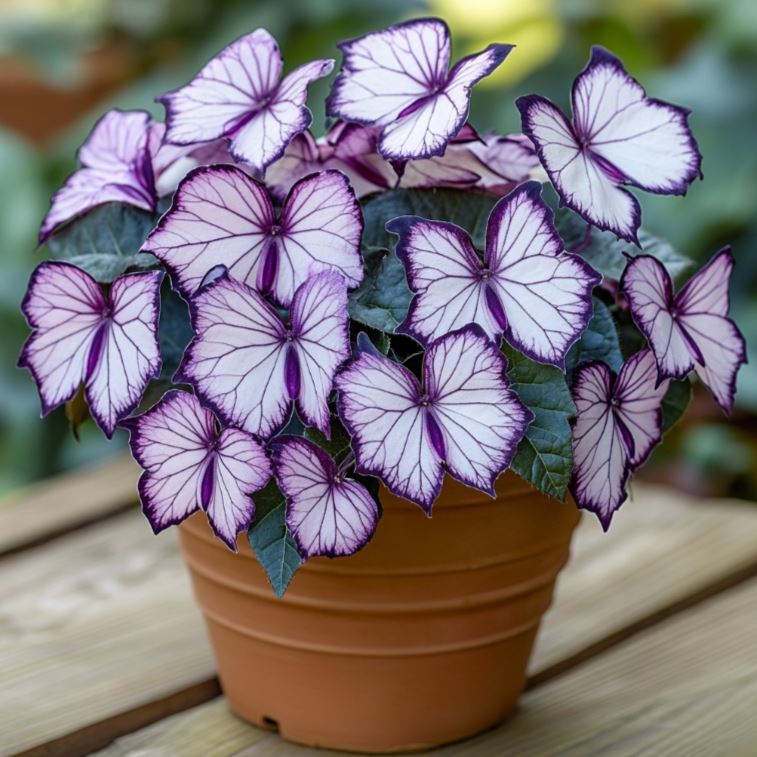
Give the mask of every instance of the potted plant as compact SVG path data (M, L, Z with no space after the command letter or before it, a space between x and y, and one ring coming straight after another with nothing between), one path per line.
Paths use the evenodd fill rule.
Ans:
M641 230L639 203L626 187L680 195L700 174L700 156L683 108L650 98L612 54L598 47L573 84L571 120L544 97L519 98L523 135L480 135L467 120L471 88L509 55L511 46L496 44L449 67L450 35L443 21L422 18L340 44L344 59L326 106L334 121L324 138L312 137L305 100L309 83L330 73L334 61L317 60L284 75L276 41L260 28L220 51L187 85L163 96L165 125L140 112L105 114L79 152L81 167L54 196L40 235L53 259L36 268L22 306L32 331L20 358L39 386L43 413L77 396L108 437L120 425L130 429L132 454L144 469L138 492L154 532L181 522L181 544L215 649L222 683L233 710L257 724L278 726L285 737L313 745L373 751L421 748L464 737L497 723L511 711L523 685L529 652L582 508L596 513L605 529L626 497L627 481L687 406L690 373L707 385L725 412L732 408L736 372L745 359L744 340L727 314L731 251L721 250L698 272L668 244Z

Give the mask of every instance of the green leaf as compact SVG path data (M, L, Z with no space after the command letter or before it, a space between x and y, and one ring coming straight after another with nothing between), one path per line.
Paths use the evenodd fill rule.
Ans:
M563 500L571 477L573 457L569 419L576 411L565 377L559 369L532 361L506 345L502 347L509 363L508 375L513 389L522 401L534 414L534 419L520 444L511 468L532 485L546 494Z
M679 420L686 410L690 402L692 395L692 391L691 382L687 379L681 381L675 380L671 382L662 404L663 417L662 428L663 432L667 431Z
M182 298L172 290L167 280L164 280L161 293L161 309L159 327L160 352L163 363L160 378L169 382L180 364L185 349L194 335L191 324L188 306Z
M483 249L488 218L497 198L470 190L438 189L402 189L385 192L370 199L364 204L363 211L365 226L363 243L366 247L392 249L396 241L396 236L386 231L385 226L388 221L401 215L416 215L427 219L447 221L456 224L469 232L476 246Z
M557 210L555 218L556 226L567 249L578 251L583 258L607 279L619 280L627 263L624 253L633 256L644 254L656 257L666 267L674 281L686 274L693 264L691 260L676 250L671 244L640 229L638 233L641 249L632 243L617 238L613 233L592 227L587 233L587 224L575 213L565 208Z
M364 330L359 331L355 339L356 349L360 351L366 350L369 351L375 351L384 356L388 355L391 346L391 338L386 332L380 332L370 329L376 333L373 338Z
M156 259L151 255L139 251L145 239L154 226L156 218L153 214L122 204L110 203L98 207L67 225L47 241L47 248L54 259L69 262L85 270L101 283L110 283L127 269L142 269L156 265Z
M351 450L351 440L349 434L342 424L338 417L332 413L331 420L331 439L327 439L319 430L311 427L307 427L304 432L305 437L320 447L325 451L339 464L345 459Z
M405 318L412 295L407 283L405 268L395 254L382 249L368 251L364 253L365 277L359 288L349 294L348 310L351 318L356 321L379 331L391 333Z
M285 499L274 480L254 496L256 507L256 517L248 531L248 539L257 558L264 569L277 597L283 596L293 576L303 562L286 524L285 515Z
M176 388L172 382L161 378L151 380L143 393L139 403L133 414L140 415L145 412L157 403L162 398L164 394L172 389Z
M616 325L609 309L602 301L594 296L593 301L593 315L586 329L579 340L575 343L566 356L566 367L568 371L572 371L582 363L597 360L603 361L615 371L619 371L623 362Z

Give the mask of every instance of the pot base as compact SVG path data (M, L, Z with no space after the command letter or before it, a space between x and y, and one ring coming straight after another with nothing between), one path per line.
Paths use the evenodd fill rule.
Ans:
M535 628L497 645L427 659L408 666L403 659L354 660L347 658L308 664L307 655L283 651L209 622L209 629L220 669L251 666L250 678L222 676L221 683L230 707L238 716L260 727L278 730L283 739L307 746L370 753L422 751L484 731L504 721L513 712L523 684L519 661L529 654L535 636ZM415 693L419 675L434 683L434 697L422 683L422 697ZM301 687L303 676L312 681L306 690ZM334 703L339 701L339 713L334 712ZM492 657L500 663L491 665ZM519 682L514 686L503 681Z
M238 555L231 554L211 533L203 514L194 515L181 528L182 547L191 572L195 592L206 619L224 692L234 713L259 726L278 729L283 738L309 746L373 753L423 750L468 737L501 723L513 710L525 682L527 664L540 620L551 600L555 578L567 559L571 534L580 516L571 503L560 503L537 493L511 473L497 481L497 501L450 481L445 485L431 521L412 505L382 492L383 516L373 541L357 555L342 560L313 559L300 568L283 599L276 599L245 538L240 537Z

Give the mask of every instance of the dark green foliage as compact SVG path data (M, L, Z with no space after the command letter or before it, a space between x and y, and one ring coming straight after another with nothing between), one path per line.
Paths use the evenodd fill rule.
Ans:
M662 429L665 433L679 420L686 410L690 402L692 395L692 390L691 383L687 378L682 381L672 380L662 403L663 417Z
M674 280L681 278L690 270L692 263L690 259L679 252L668 242L658 238L641 229L638 233L641 249L632 243L618 239L613 233L592 228L587 231L587 223L573 212L563 208L558 211L555 216L556 226L568 250L577 252L591 265L606 278L618 281L621 277L627 261L625 255L635 256L643 254L654 256L665 265Z
M125 271L152 267L157 263L153 256L139 251L146 237L155 225L156 215L125 205L112 203L96 207L85 215L71 222L48 240L47 247L50 257L71 263L85 270L101 283L110 283Z
M508 375L513 389L522 401L534 414L534 419L520 444L512 464L512 469L536 488L553 497L563 499L571 476L572 460L571 430L569 420L576 410L565 377L559 369L530 360L508 346L504 346L503 350L509 362Z
M254 495L256 506L255 519L248 531L248 538L258 560L264 569L277 596L282 597L293 576L303 562L286 524L285 499L273 479L264 489Z
M604 362L617 373L623 362L616 325L609 309L602 301L594 296L593 301L593 315L586 329L579 340L575 343L566 356L566 369L571 372L582 363L597 360Z

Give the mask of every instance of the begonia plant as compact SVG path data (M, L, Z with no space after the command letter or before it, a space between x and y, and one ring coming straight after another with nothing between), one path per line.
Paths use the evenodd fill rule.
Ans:
M309 84L333 71L334 60L316 60L285 75L277 43L261 28L229 44L183 87L156 99L165 106L165 125L142 112L111 111L97 124L77 155L81 166L54 196L39 236L52 258L34 271L22 306L32 331L19 360L38 384L43 414L83 394L92 418L109 438L119 425L130 430L133 455L144 470L138 486L145 514L156 533L204 510L215 533L232 551L244 530L279 595L303 559L346 556L363 547L380 524L379 484L431 514L445 475L493 495L495 479L509 467L539 491L596 513L605 529L626 498L627 482L687 406L694 373L727 414L733 406L737 370L746 361L744 339L728 315L732 255L726 247L674 293L692 262L641 228L640 205L629 187L661 194L682 194L700 175L701 158L684 109L649 97L616 57L598 46L573 83L570 120L550 100L534 95L518 98L523 134L480 134L468 120L472 87L505 62L513 46L497 43L450 66L450 33L443 21L421 18L341 44L343 61L327 101L328 131L314 137L306 101Z

